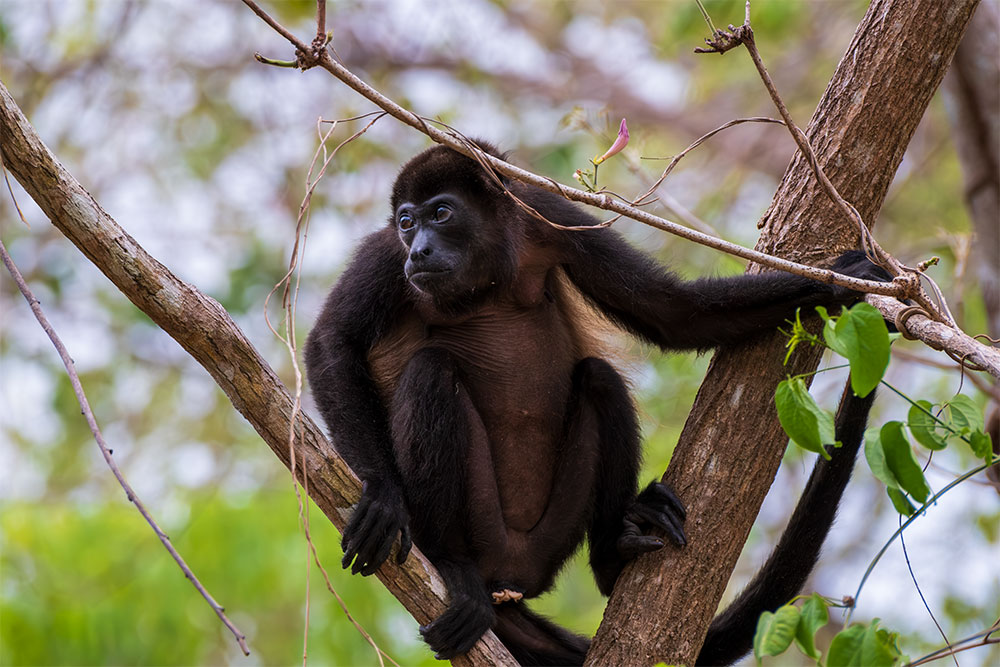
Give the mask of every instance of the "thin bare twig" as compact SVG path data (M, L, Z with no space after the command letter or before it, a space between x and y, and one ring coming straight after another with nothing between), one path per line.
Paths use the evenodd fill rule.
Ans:
M301 370L298 360L295 328L297 300L301 275L300 261L305 251L310 219L310 203L316 188L325 174L328 167L341 148L361 136L386 114L379 112L364 127L339 144L332 152L328 153L326 143L340 122L334 120L327 131L323 132L322 125L328 122L320 118L317 122L317 131L320 141L306 175L306 192L300 205L296 222L294 243L290 256L288 271L271 290L264 301L264 315L266 324L273 334L282 341L288 352L294 373L294 389L292 413L289 428L288 443L294 491L297 499L299 519L307 544L305 624L303 632L303 667L306 663L310 605L309 567L310 556L320 570L329 591L334 595L348 619L375 650L380 666L384 667L383 655L396 664L377 644L373 638L350 613L343 599L335 590L325 569L321 563L312 540L308 512L308 504L304 503L295 475L297 463L295 445L296 437L295 426L303 427L299 418L303 385ZM280 333L270 320L267 309L270 298L282 287L282 323L285 333ZM303 489L308 496L308 470L302 466ZM321 155L323 159L321 167L314 178L314 171ZM294 274L294 287L291 279Z
M317 32L313 44L314 48L318 45L321 49L329 40L326 29L326 8L327 0L317 0Z
M226 627L231 631L244 654L250 654L245 635L235 626L225 614L223 608L211 595L194 574L181 556L173 546L169 538L158 525L135 493L112 457L112 451L108 446L100 430L83 389L73 361L64 345L42 311L40 303L30 290L19 270L8 253L4 244L0 240L0 257L24 297L27 301L34 315L56 349L65 367L82 412L107 464L126 494L127 499L133 504L153 530L165 548L177 564L185 576L207 602Z
M266 23L283 37L295 46L297 50L304 52L308 51L307 45L301 41L265 12L252 0L242 0L246 5Z
M708 235L721 238L720 234L708 223L700 218L687 208L671 194L665 190L660 190L656 196L640 203L636 199L629 202L639 206L648 206L658 202L672 215L678 218L682 224L700 231ZM639 181L645 181L648 177L641 164L641 160L658 160L667 158L647 157L633 157L628 151L624 151L619 155L623 160L628 171ZM596 137L601 133L585 118L577 118L571 125L576 129L581 129ZM662 178L651 186L644 198L648 196L662 185Z
M643 200L659 187L680 161L690 152L715 135L724 130L737 125L753 122L764 123L784 124L782 120L766 117L751 117L747 118L741 118L732 120L709 132L699 138L680 153L672 157L671 161L658 179L649 189L645 194L633 201L633 205L642 205ZM665 158L642 158L651 160L656 159L667 159Z
M0 170L2 170L5 182L7 186L10 196L10 198L23 224L30 228L30 224L24 215L15 197L6 167L3 163L2 155L0 158Z
M1000 631L1000 618L993 625L985 630L950 644L907 664L906 667L914 667L953 655L963 651L994 644L1000 644L1000 637L990 637L995 632Z

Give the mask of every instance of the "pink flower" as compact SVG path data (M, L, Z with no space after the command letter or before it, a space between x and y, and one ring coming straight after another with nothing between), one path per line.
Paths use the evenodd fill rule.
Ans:
M593 160L594 165L598 165L619 152L627 145L630 137L625 118L623 118L621 122L617 137L611 147L602 155Z

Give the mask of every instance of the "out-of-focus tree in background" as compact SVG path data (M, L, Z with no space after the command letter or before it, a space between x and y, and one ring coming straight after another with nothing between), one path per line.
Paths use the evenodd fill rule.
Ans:
M202 369L128 301L50 224L15 183L14 192L32 227L23 227L6 192L0 199L1 236L74 357L99 422L125 474L202 581L247 635L253 655L244 659L230 636L181 575L104 466L57 357L6 274L2 278L0 497L0 663L5 664L286 664L300 659L305 620L307 554L290 477ZM308 165L317 146L316 120L351 117L372 107L321 71L300 73L259 65L251 54L289 58L287 44L239 3L5 0L0 6L0 77L53 151L122 226L174 272L221 302L287 382L293 378L287 355L263 322L263 299L285 271ZM601 166L601 183L623 194L643 193L666 163L639 159L673 155L699 136L736 116L775 115L748 58L692 55L707 31L694 1L624 3L458 0L443 3L335 2L328 9L336 53L351 69L416 111L514 150L514 161L564 182L605 148L624 116L633 137L624 157ZM914 138L874 231L883 246L906 262L941 256L934 272L963 328L974 335L987 329L946 100L939 94ZM991 488L975 480L961 486L905 534L910 561L927 601L949 638L958 638L989 625L1000 613L1000 581L995 564L1000 532L1000 501ZM357 240L385 222L390 184L400 163L427 145L426 137L385 118L340 152L315 196L297 313L303 335ZM783 127L754 124L730 130L690 155L664 185L673 220L694 214L726 238L752 247L763 212L795 147ZM759 1L753 4L755 32L764 57L794 117L805 124L865 9L865 2ZM664 356L635 346L629 359L647 438L644 479L662 473L708 360L691 355ZM882 489L861 464L811 587L833 597L853 593L865 566L898 523ZM342 573L337 532L315 511L311 529L321 556L352 613L400 664L435 662L418 639L415 622L377 582ZM914 657L943 643L912 582L898 544L880 564L856 614L903 632L904 650ZM308 658L315 664L374 664L375 655L312 571ZM793 450L776 480L731 586L746 580L775 542L811 464ZM579 555L538 607L582 634L595 631L604 605ZM688 275L741 272L740 262L624 220L618 224L634 241ZM888 381L941 402L961 388L960 374L897 357ZM280 21L309 38L315 1L271 2ZM938 488L972 465L971 454L950 451L934 460L927 474ZM742 21L742 1L706 3L717 24ZM816 385L832 405L845 376L837 371L819 375ZM904 404L883 394L874 417L902 415ZM962 664L996 664L1000 651L967 653ZM919 343L897 342L910 355L932 357ZM987 398L966 380L962 388L984 406ZM359 127L344 125L332 137L337 143Z

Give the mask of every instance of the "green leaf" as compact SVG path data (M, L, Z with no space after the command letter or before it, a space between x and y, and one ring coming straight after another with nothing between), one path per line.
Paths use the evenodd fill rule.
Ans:
M918 502L923 504L930 494L930 489L919 465L914 457L910 444L906 438L899 421L890 421L885 424L880 431L880 438L887 466L903 490L910 494Z
M847 346L838 338L836 330L836 322L838 317L828 315L826 309L820 305L815 308L824 321L823 337L828 347L846 358L848 350ZM844 307L840 315L842 316L848 311Z
M817 631L829 622L828 606L826 602L820 595L814 593L803 605L795 637L795 641L803 653L813 659L818 661L822 653L815 648L815 636Z
M879 619L875 618L870 625L854 624L836 635L831 644L827 663L828 667L891 667L906 660L896 645L897 634L877 627Z
M907 517L911 516L916 511L915 508L906 496L897 488L891 487L887 487L887 493L893 505L897 512Z
M865 457L874 476L881 481L889 488L899 488L899 483L890 470L886 461L880 437L880 430L877 426L869 429L865 431L864 446Z
M970 397L959 394L952 398L948 403L948 409L951 416L951 423L957 430L966 434L972 432L984 430L984 423L983 412Z
M992 443L990 435L979 430L971 433L969 443L974 455L979 458L985 459L989 463L992 452Z
M819 453L826 459L831 458L824 448L825 443L839 446L834 437L834 418L831 412L820 408L808 391L803 380L798 378L783 381L778 385L775 395L775 402L780 423L787 434L796 444L807 450Z
M758 661L765 656L775 656L781 654L790 646L796 635L796 631L799 624L800 613L797 607L789 604L781 607L774 612L764 612L759 618L756 633L754 639L754 654Z
M851 383L853 392L859 396L867 396L880 382L889 362L889 334L883 317L877 309L864 302L859 302L849 309L844 310L835 322L825 317L824 337L830 347L849 360L851 371Z
M878 667L884 666L890 667L904 661L904 657L899 650L896 644L897 633L891 633L884 629L877 628L878 619L875 619L867 629L862 642L862 656L863 664Z
M866 627L861 624L852 624L851 626L843 630L836 635L831 643L827 657L827 667L868 667L860 663L861 649Z
M933 406L929 401L920 400L910 407L907 420L909 428L915 439L921 444L931 450L940 450L946 448L946 442L945 438L936 433L937 422L931 414Z

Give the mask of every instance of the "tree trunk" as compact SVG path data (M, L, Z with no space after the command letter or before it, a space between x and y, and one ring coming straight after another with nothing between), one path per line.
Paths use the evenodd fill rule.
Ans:
M588 657L587 665L693 664L759 508L772 482L787 442L772 407L775 385L787 375L813 370L820 360L817 350L797 354L788 368L783 367L783 339L776 335L717 353L712 362L664 478L688 505L688 546L682 549L669 547L636 560L620 577ZM828 176L871 226L912 135L951 59L978 0L873 0L805 132ZM756 248L804 263L816 263L859 245L857 230L840 214L820 188L806 160L796 154L762 222L763 232ZM746 57L738 51L724 57Z
M0 154L5 165L48 217L130 300L206 368L237 409L248 420L286 467L290 467L289 433L293 400L282 383L220 304L175 276L127 234L60 163L44 144L0 82ZM351 505L360 497L360 483L311 419L300 410L295 428L303 433L295 442L297 480L303 483L303 469L308 473L308 494L339 531L344 529ZM427 623L445 610L446 586L431 563L415 547L402 567L390 558L375 574L419 623ZM493 633L487 633L468 655L454 662L467 665L517 665Z

